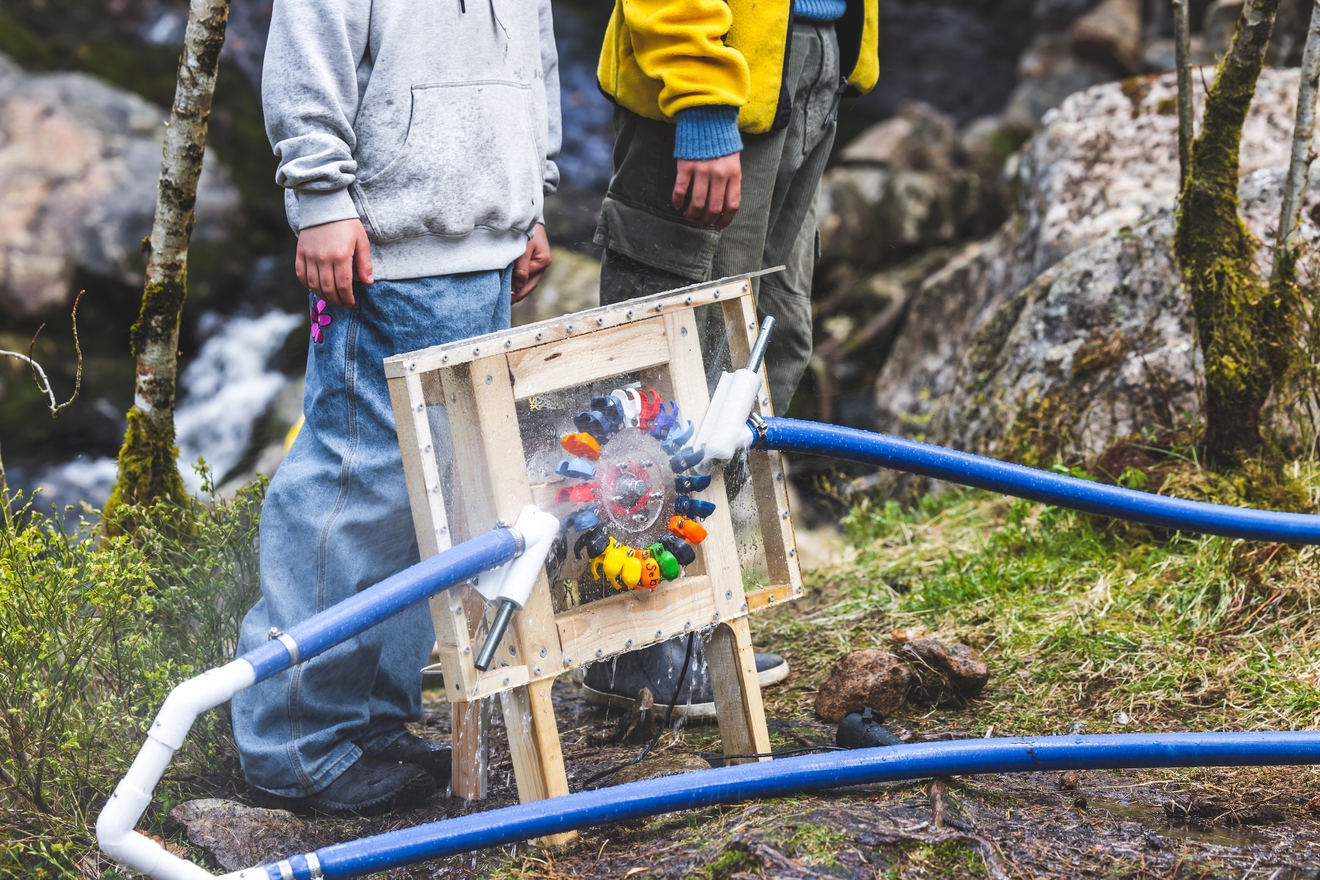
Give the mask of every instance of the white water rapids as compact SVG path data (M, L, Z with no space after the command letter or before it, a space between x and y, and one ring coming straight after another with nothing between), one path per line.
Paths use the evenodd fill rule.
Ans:
M255 426L292 380L270 366L270 361L303 317L274 310L258 317L240 316L226 319L202 346L180 376L181 399L175 413L180 472L191 493L201 494L202 482L194 467L199 457L205 459L219 485L249 453ZM115 459L79 457L71 461L50 466L29 481L40 490L37 503L41 509L86 503L99 508L107 500L117 475Z

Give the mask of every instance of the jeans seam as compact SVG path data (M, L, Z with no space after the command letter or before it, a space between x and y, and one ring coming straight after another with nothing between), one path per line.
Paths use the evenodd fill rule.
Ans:
M325 522L318 538L316 600L316 614L325 609L329 540L335 522L346 506L349 492L350 477L358 442L356 394L356 344L359 326L356 309L350 309L345 344L344 379L345 394L348 410L348 430L349 440L340 471L338 494L335 504ZM297 696L297 683L301 667L297 667L290 691L290 716L293 736L289 745L295 771L308 791L312 790L314 783L295 747L301 736L301 721Z

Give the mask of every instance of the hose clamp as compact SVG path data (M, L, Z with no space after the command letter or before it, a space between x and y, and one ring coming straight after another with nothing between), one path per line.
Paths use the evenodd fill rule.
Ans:
M290 665L297 665L300 661L300 650L295 640L288 634L283 632L279 632L272 637L281 643L286 649L290 657Z
M310 880L321 880L324 876L319 860L315 854L308 852L304 857L308 866Z
M505 526L507 530L513 538L515 542L515 557L522 556L526 549L526 541L524 535L517 529L512 526Z
M759 413L754 412L749 415L748 424L752 429L756 437L753 447L760 446L766 442L768 429L768 425L764 419Z
M287 860L282 860L277 863L277 867L280 873L281 880L295 880L295 875L291 863Z

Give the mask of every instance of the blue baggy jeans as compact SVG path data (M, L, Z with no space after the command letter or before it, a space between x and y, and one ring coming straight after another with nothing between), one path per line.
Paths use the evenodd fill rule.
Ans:
M331 322L321 328L321 342L310 343L304 404L305 424L272 481L261 513L260 546L262 597L244 618L238 650L241 655L270 637L417 562L419 558L383 363L385 357L509 327L511 269L496 271L402 281L383 281L355 288L356 305L348 310L326 306ZM428 609L423 602L315 658L237 694L232 702L234 731L248 784L282 797L308 797L329 785L364 753L377 753L404 732L403 723L421 718L421 679L435 637Z

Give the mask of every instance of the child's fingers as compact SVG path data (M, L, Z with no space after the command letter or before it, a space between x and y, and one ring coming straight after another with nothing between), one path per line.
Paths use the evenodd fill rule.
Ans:
M740 207L741 193L741 174L730 179L725 195L723 210L715 225L717 230L722 230L728 227L733 220Z
M675 210L684 211L684 205L692 179L691 171L684 162L680 161L678 164L674 189L671 198L671 203Z
M698 222L703 225L711 226L718 222L724 210L728 183L726 178L712 174L710 188L705 207Z
M691 197L684 215L688 220L697 221L703 216L711 183L709 174L699 171L692 179L691 192Z
M334 261L333 270L333 276L338 297L342 305L353 306L354 298L352 286L353 282L353 268L350 259L343 259Z
M304 255L300 252L297 252L295 260L295 274L301 285L310 290L310 285L306 268L306 263Z
M357 236L353 258L357 278L364 284L373 284L373 269L370 251L370 245L364 229L360 229Z

